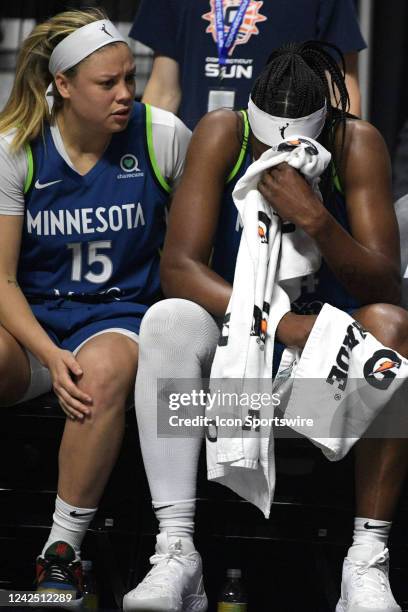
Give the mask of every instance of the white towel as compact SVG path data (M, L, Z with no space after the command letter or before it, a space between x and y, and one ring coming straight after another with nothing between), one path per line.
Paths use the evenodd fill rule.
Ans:
M408 360L393 350L383 345L348 314L325 303L318 317L306 344L299 362L292 372L291 379L281 387L282 399L288 395L288 403L284 414L287 419L311 419L314 425L292 426L298 432L310 438L331 461L343 458L357 440L370 428L369 435L376 437L398 437L407 435L408 425L406 411Z
M284 224L259 192L257 186L263 171L284 161L301 171L316 193L320 195L318 185L320 176L330 162L330 153L314 140L294 136L268 150L249 167L234 189L233 198L242 220L243 230L236 265L232 294L224 320L224 329L215 356L211 373L211 391L221 388L228 392L235 392L243 396L257 391L252 379L264 379L267 384L263 391L272 391L272 373L275 332L280 319L290 310L290 303L300 294L300 278L317 270L320 265L320 254L314 242L300 229L290 224ZM207 441L207 457L208 477L223 483L259 507L268 516L274 491L275 479L273 443L270 426L260 427L257 432L239 426L239 419L243 423L248 413L248 406L226 406L221 403L211 409L214 417L238 417L236 426L218 431L218 437ZM273 406L262 408L262 418L273 417ZM260 413L259 408L252 408L253 414ZM249 468L250 472L241 469Z

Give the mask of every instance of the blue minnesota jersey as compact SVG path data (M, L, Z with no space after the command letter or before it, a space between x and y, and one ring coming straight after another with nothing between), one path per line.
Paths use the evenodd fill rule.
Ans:
M212 259L212 268L227 281L232 284L234 279L235 266L242 232L242 225L232 198L232 192L237 182L244 174L252 161L252 155L248 148L248 139L244 136L240 159L233 172L233 179L227 180L220 212ZM298 314L317 314L321 309L324 303L328 303L341 309L349 312L358 308L359 304L356 299L351 296L337 279L326 263L322 260L321 266L317 272L302 279L301 295L292 305L292 311ZM325 205L332 215L346 230L350 231L347 215L345 199L335 180L335 189L333 195ZM245 124L247 119L245 114Z
M101 159L86 175L81 176L68 165L56 150L49 126L45 130L44 139L40 136L32 145L34 172L30 188L25 196L25 215L18 275L20 285L28 300L61 298L99 300L123 300L147 306L157 300L160 294L159 271L159 250L163 244L165 229L165 208L168 198L165 181L159 178L151 142L150 107L136 103L126 131L114 134L108 147Z

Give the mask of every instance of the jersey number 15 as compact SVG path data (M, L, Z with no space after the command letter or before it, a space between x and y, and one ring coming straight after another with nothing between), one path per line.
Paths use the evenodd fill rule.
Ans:
M104 241L97 241L85 243L73 243L67 244L67 248L72 250L72 265L71 280L79 282L83 280L93 283L103 283L109 280L112 274L113 266L111 259L107 255L100 252L102 250L107 250L113 248L110 240ZM101 270L97 273L88 269L95 264L101 265ZM87 270L84 275L83 264L83 251L85 251Z

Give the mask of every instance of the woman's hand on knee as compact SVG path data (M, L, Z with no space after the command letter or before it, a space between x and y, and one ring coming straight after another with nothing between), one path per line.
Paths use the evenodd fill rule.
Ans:
M89 395L80 390L76 383L76 379L82 376L83 372L79 364L72 353L68 351L56 348L47 360L46 365L50 371L53 383L53 387L63 411L73 420L78 419L82 420L84 416L90 414L90 406L92 399Z

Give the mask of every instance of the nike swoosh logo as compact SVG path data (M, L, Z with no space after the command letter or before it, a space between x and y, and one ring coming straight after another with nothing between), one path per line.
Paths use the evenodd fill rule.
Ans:
M172 507L173 506L175 505L173 504L168 504L170 505L160 506L153 506L153 510L161 510Z
M43 189L49 186L53 185L62 181L62 179L57 180L45 183L40 183L38 179L37 180L35 183L35 188L38 189Z
M82 513L78 513L75 511L71 511L70 514L70 516L75 517L79 517L88 516L93 513L92 512Z
M379 529L387 527L384 525L380 526L376 525L370 525L369 522L367 522L364 524L364 528L367 529Z

